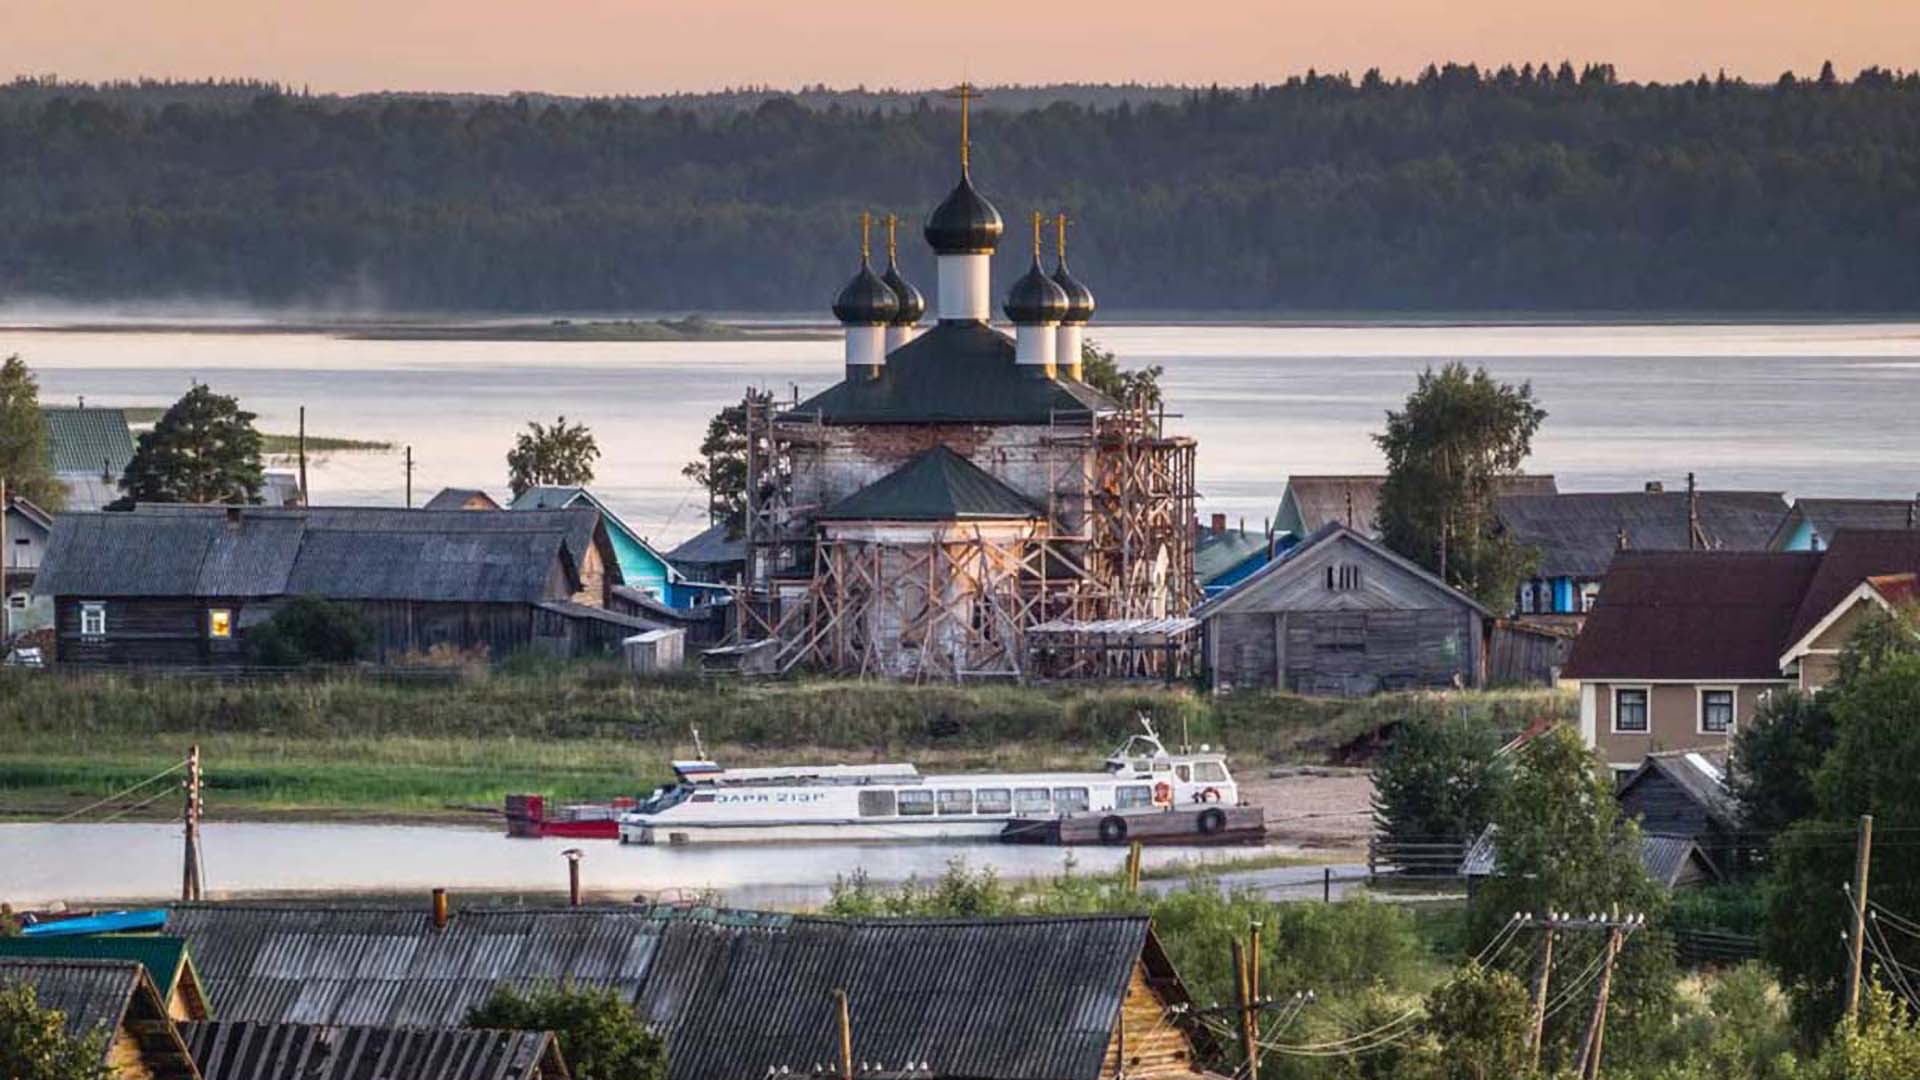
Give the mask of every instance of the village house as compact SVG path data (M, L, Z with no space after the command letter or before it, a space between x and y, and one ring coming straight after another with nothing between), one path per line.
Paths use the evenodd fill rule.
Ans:
M744 532L724 520L713 524L669 551L666 556L668 561L690 581L729 586L742 584L746 560L746 546Z
M1377 516L1381 490L1387 478L1384 474L1357 474L1353 475L1296 475L1288 477L1273 522L1274 531L1305 537L1332 523L1345 525L1373 539L1379 539ZM1499 490L1505 494L1554 494L1558 489L1553 475L1522 474L1503 481Z
M6 613L4 627L8 635L30 632L51 624L52 602L35 595L34 585L53 526L53 517L26 498L9 495L4 506L4 527L0 527L0 585L0 602L4 602Z
M1215 513L1207 524L1196 523L1197 539L1194 546L1194 564L1195 580L1203 599L1217 596L1267 563L1285 555L1297 545L1299 539L1293 534L1228 527L1226 514Z
M113 407L42 407L53 473L66 492L65 511L96 511L122 497L118 484L135 452L134 438L124 411Z
M1768 693L1786 689L1817 690L1831 680L1841 647L1864 611L1895 606L1912 593L1911 575L1920 570L1920 530L1842 532L1822 552L1622 552L1614 559L1602 594L1574 646L1563 676L1579 684L1582 736L1619 772L1634 770L1651 753L1680 750L1722 751Z
M66 1035L77 1040L103 1036L101 1060L116 1080L201 1080L201 1076L159 992L139 961L123 960L0 957L0 988L23 985L33 988L38 1006L59 1011L64 1016Z
M937 259L937 323L921 331L928 303L899 270L890 227L886 269L874 270L863 231L860 265L832 306L844 330L845 377L817 395L777 406L766 398L749 401L745 589L736 609L739 647L774 641L767 665L777 672L802 666L841 673L943 679L1168 675L1184 668L1192 643L1188 611L1198 598L1193 575L1194 440L1164 432L1164 414L1143 401L1116 402L1087 381L1081 344L1095 298L1065 265L1065 215L1054 220L1056 260L1051 272L1041 264L1041 218L1033 217L1032 260L1001 305L1014 333L990 326L993 304L990 263L1005 231L999 212L974 186L963 145L959 182L927 218L922 233Z
M1499 527L1509 537L1538 554L1532 577L1520 584L1514 610L1522 616L1568 617L1574 622L1591 610L1611 560L1618 551L1764 551L1787 509L1783 496L1776 492L1707 491L1667 492L1658 481L1637 492L1528 494L1503 494L1497 501Z
M528 908L371 907L304 903L179 904L169 911L167 930L188 938L219 995L221 1022L452 1028L499 986L566 982L618 992L666 1041L670 1080L737 1080L839 1061L835 990L847 993L857 1057L875 1069L958 1080L1115 1080L1119 1075L1176 1080L1197 1077L1213 1044L1178 1008L1189 999L1144 916L1059 916L981 919L845 919L776 913L611 906Z
M1651 754L1620 782L1615 795L1625 816L1638 821L1645 834L1689 839L1698 845L1704 858L1719 874L1737 870L1747 864L1753 846L1743 831L1739 806L1727 788L1726 755L1701 751L1676 751Z
M210 1014L207 993L191 961L186 942L180 937L161 934L113 934L64 935L0 937L0 959L15 958L132 961L141 965L159 993L169 1016L176 1021L205 1020Z
M292 509L208 506L143 506L134 512L63 514L57 518L36 589L55 603L56 658L63 663L213 666L245 664L247 636L292 597L311 596L351 604L365 616L373 631L375 657L391 663L438 647L499 658L523 650L575 656L617 648L620 641L657 624L608 610L611 590L622 582L607 533L592 509L509 512L334 508Z
M435 494L421 508L428 510L481 510L496 511L504 508L484 490L448 487Z
M1768 546L1773 551L1819 551L1828 546L1832 537L1842 530L1901 530L1920 526L1920 499L1798 498L1776 527Z
M1215 692L1275 688L1313 695L1355 696L1390 690L1477 687L1483 684L1485 627L1492 614L1464 594L1359 531L1334 522L1323 526L1281 560L1265 564L1241 582L1201 605L1194 613L1202 622L1206 663Z

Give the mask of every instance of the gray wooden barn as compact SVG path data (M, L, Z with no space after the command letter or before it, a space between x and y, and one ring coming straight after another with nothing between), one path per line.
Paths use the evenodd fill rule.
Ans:
M1382 691L1481 686L1484 680L1484 626L1491 613L1430 573L1355 530L1333 522L1320 528L1292 551L1196 609L1203 623L1207 667L1216 692L1275 688L1322 696L1359 696Z

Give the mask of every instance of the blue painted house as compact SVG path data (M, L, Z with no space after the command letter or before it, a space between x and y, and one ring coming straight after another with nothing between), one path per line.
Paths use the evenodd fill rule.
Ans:
M717 600L715 586L689 580L643 537L586 488L569 486L535 486L516 496L509 509L516 511L561 509L587 505L599 512L608 532L625 586L650 595L670 608L689 608L707 606Z
M1843 529L1866 530L1898 530L1912 528L1920 523L1920 499L1868 499L1802 498L1796 500L1773 534L1769 549L1777 551L1821 551L1827 548L1833 536Z
M1270 535L1262 531L1226 528L1224 515L1215 515L1211 525L1198 528L1194 550L1194 574L1204 599L1211 599L1243 580L1271 561L1283 556L1298 544L1298 539L1291 533L1283 532Z

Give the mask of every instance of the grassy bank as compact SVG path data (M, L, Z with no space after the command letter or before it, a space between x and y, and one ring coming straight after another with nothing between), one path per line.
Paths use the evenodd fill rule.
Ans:
M638 791L664 778L670 758L691 755L690 729L699 727L710 754L728 761L758 763L797 759L862 761L906 758L937 767L1085 765L1134 729L1137 714L1150 714L1166 737L1226 746L1244 770L1265 763L1321 762L1336 748L1393 720L1430 710L1465 710L1505 729L1571 708L1564 696L1540 692L1389 696L1351 703L1255 693L1215 700L1184 690L1101 687L917 686L842 681L712 684L689 681L635 682L613 667L575 666L502 671L443 685L407 685L349 676L241 683L118 675L0 674L0 813L36 818L116 791L176 761L192 741L203 747L212 813L428 813L454 806L495 805L509 791L539 791L568 800Z

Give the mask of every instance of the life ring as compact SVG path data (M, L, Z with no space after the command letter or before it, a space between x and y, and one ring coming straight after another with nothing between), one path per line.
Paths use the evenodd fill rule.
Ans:
M1210 786L1194 794L1195 802L1220 802L1223 797L1218 788Z
M1156 805L1168 806L1172 804L1173 796L1172 785L1162 780L1153 787L1153 800Z

